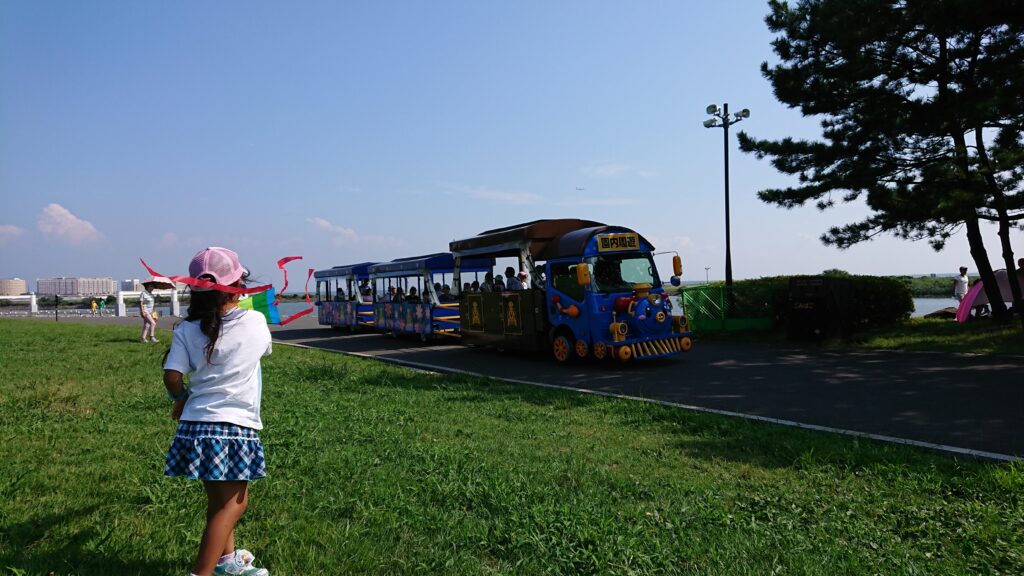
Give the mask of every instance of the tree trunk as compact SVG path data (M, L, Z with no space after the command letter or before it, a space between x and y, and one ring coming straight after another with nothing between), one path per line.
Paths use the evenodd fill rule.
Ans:
M1013 307L1021 321L1022 329L1024 329L1024 299L1022 295L1019 278L1016 272L1010 235L1011 226L1005 197L994 176L992 167L989 161L981 129L975 128L975 137L979 160L984 168L983 173L986 184L993 198L995 208L998 215L999 236L1001 241L1002 255L1007 274L1013 300Z
M964 219L967 231L967 237L970 247L970 252L978 269L985 293L989 298L993 317L999 319L1006 318L1007 310L1002 298L995 276L988 259L981 232L979 220L975 214Z
M964 209L964 218L971 255L978 269L983 288L990 301L993 317L1004 318L1007 312L985 249L976 210L985 204L982 196L975 201L975 206ZM946 128L954 144L953 154L954 164L958 170L957 183L966 190L975 190L976 188L970 177L970 166L965 134L965 127L955 122L951 122ZM948 109L949 69L947 37L942 35L938 39L940 75L937 87L940 107L944 110Z

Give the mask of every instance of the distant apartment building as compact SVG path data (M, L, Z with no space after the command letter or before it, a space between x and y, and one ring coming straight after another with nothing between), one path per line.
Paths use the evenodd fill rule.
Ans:
M117 285L112 278L57 277L46 279L37 279L37 293L41 295L51 294L58 294L64 296L106 296L117 292Z
M138 291L142 291L143 287L139 279L127 279L120 282L120 290L127 292Z
M27 283L25 280L18 278L11 278L9 279L0 279L0 296L15 296L27 293L28 289Z

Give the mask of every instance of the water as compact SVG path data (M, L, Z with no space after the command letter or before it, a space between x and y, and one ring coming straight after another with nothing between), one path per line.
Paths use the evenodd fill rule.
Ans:
M278 308L281 318L285 318L309 307L303 300L302 302L283 302L278 305ZM170 314L170 305L157 305L156 309L160 315L165 316ZM180 305L180 314L184 317L187 313L188 303ZM137 316L137 308L128 308L129 315L134 311Z
M932 312L949 307L956 307L959 302L950 297L948 298L913 298L914 310L911 317L921 317Z

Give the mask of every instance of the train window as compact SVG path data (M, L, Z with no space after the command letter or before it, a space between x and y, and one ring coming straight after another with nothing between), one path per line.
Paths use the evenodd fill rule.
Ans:
M577 283L576 274L575 270L577 263L573 262L563 262L550 264L550 272L553 287L578 301L582 301L584 294L584 288Z
M655 287L660 285L653 263L649 255L645 254L630 254L628 255L604 255L589 259L594 271L593 278L593 285L595 290L600 293L623 292L632 290L635 284L650 284Z

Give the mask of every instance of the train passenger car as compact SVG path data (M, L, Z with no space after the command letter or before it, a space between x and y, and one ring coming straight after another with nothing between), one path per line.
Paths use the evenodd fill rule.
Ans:
M459 312L461 306L445 283L450 280L454 267L454 258L449 252L399 259L389 262L376 264L369 268L369 277L375 293L374 312L374 324L377 329L396 335L407 334L418 336L424 342L437 335L448 335L458 333L460 326ZM462 264L465 272L489 271L493 267L494 259L468 259Z
M528 276L529 288L508 292L459 294L464 310L461 321L463 343L514 349L550 349L558 362L589 356L600 360L610 356L622 361L671 356L692 348L692 335L685 316L673 316L671 301L666 294L653 259L653 245L632 229L582 220L565 219L536 221L481 233L475 237L453 241L449 246L456 259L455 281L458 285L463 258L515 256ZM676 276L682 272L678 255L672 260Z
M335 329L347 328L351 331L359 327L374 327L372 295L369 291L369 268L377 262L365 262L359 264L338 266L325 270L315 271L314 276L316 283L316 302L319 324L330 326Z

